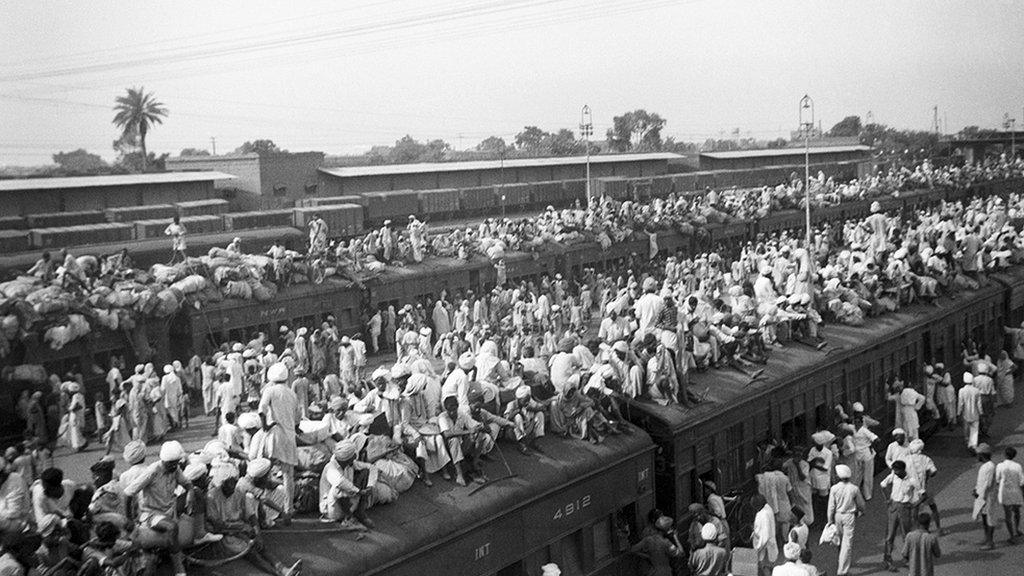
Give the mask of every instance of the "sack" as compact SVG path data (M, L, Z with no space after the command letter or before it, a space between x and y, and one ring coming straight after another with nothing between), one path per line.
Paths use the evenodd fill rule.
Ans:
M11 379L20 382L29 382L38 384L42 384L46 382L48 374L45 368L40 365L28 364L24 364L13 367Z
M313 473L319 475L330 459L332 455L325 445L319 444L311 446L301 446L297 448L297 460L296 469L300 471Z
M251 286L252 295L255 300L262 302L268 301L274 298L274 294L268 286L269 285L259 282L254 282Z
M416 475L401 464L397 463L385 458L376 461L373 465L378 469L379 477L383 478L386 482L398 492L401 493L411 488L415 479Z
M387 504L396 501L398 498L398 491L392 487L385 481L378 481L374 486L372 490L372 500L373 504Z
M194 274L181 279L170 286L184 294L191 294L203 290L206 286L206 279L202 276Z
M833 523L827 523L823 529L822 533L819 539L819 544L831 544L836 546L840 546L840 539L837 526Z
M228 281L223 291L224 296L229 298L244 299L248 300L252 298L252 290L248 283L241 281Z
M170 284L176 280L179 272L176 267L159 264L154 264L151 268L149 272L157 282L164 284Z
M372 434L372 429L366 447L367 461L371 463L386 456L392 445L390 437L382 435Z
M295 511L301 514L311 514L319 511L319 473L304 472L296 475L295 495L293 504Z

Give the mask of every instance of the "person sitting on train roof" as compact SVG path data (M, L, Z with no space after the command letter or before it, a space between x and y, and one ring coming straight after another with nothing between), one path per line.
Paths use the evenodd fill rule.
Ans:
M230 534L239 534L246 538L253 539L254 543L247 556L254 564L273 568L269 572L278 576L298 576L301 570L302 560L297 560L292 566L287 567L267 550L260 531L260 522L250 495L236 488L239 480L237 470L232 466L229 472L220 475L212 482L206 495L206 528L212 533L225 535Z
M364 528L372 530L375 526L366 513L373 489L378 479L378 468L359 459L363 448L359 443L363 439L346 439L336 444L331 457L321 473L319 487L321 522L337 522L351 526L354 521L358 521Z

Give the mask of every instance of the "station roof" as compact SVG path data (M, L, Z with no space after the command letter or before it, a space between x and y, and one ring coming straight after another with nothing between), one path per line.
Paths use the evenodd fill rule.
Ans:
M765 157L773 157L803 155L805 151L804 148L795 147L797 148L787 148L731 151L717 152L709 152L701 153L700 156L716 159L731 159ZM871 152L871 147L864 145L852 145L850 146L839 146L811 147L808 152L813 155L817 154L838 153Z
M502 160L493 160L458 162L442 162L327 168L321 168L320 172L338 177L380 176L464 171L508 169L574 165L583 165L588 160L586 156L534 158L519 158ZM643 153L637 154L596 155L590 157L591 164L600 164L630 162L681 160L682 156L672 153Z
M42 178L28 178L0 180L0 192L7 192L29 190L44 190L140 185L163 184L189 182L199 182L219 180L234 179L233 175L212 171L194 172L169 172L142 174L109 175Z

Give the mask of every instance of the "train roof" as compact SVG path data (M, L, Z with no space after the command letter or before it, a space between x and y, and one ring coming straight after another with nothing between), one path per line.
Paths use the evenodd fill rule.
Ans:
M266 242L268 246L276 239L288 241L304 237L304 232L292 227L276 227L190 235L186 238L190 254L197 255L199 250L205 253L212 246L224 247L236 237L242 238L243 243L258 242ZM154 263L165 262L169 258L170 242L167 237L161 237L138 240L127 240L111 243L74 246L68 247L73 254L82 255L97 255L118 253L122 248L127 248L138 266L148 266ZM0 255L0 270L23 270L31 267L46 249L35 249L26 252ZM57 247L48 250L54 253L61 248Z
M690 390L699 396L707 394L705 401L690 409L675 405L664 406L645 400L629 401L631 409L642 410L673 435L714 418L747 400L787 385L827 364L839 362L864 349L885 341L902 332L942 317L972 301L988 297L1001 291L1001 287L994 281L974 291L959 292L956 299L941 298L935 307L921 304L905 307L897 312L867 319L862 326L828 324L823 334L829 346L821 352L810 346L793 342L772 350L764 371L764 379L751 383L749 377L733 369L715 369L690 375ZM1011 272L1024 280L1024 267L1015 267Z
M236 179L234 175L218 172L183 171L179 172L86 176L29 178L11 179L0 179L0 192L52 189L77 189L118 186L130 186L193 182L204 182L217 180Z
M503 453L492 452L493 461L485 463L485 471L492 480L507 475L500 460L504 455L515 477L490 484L472 494L475 486L463 487L438 479L431 489L418 482L395 502L370 509L369 514L376 525L375 530L358 539L353 534L339 532L313 520L296 520L287 531L266 531L265 541L272 552L284 558L302 558L308 573L340 576L390 573L413 555L457 540L495 518L540 501L571 483L597 475L654 449L647 433L631 426L632 433L607 438L604 443L597 445L582 441L548 437L539 441L545 453L523 456L507 444L498 444ZM218 569L217 573L248 574L253 569L243 560Z

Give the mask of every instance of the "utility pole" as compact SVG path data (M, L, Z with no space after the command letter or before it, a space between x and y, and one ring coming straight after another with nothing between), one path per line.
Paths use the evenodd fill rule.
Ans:
M933 126L934 130L937 135L941 133L938 114L938 110L937 105L933 107Z
M1007 128L1010 132L1011 139L1010 158L1012 160L1015 156L1015 123L1016 119L1010 116L1008 112L1004 116L1004 128Z
M590 106L584 105L581 111L580 131L585 140L586 154L586 195L588 207L592 205L590 166L590 140L593 130L592 116Z
M811 199L809 181L810 176L809 161L809 147L810 135L814 128L814 105L813 100L806 94L800 101L799 112L800 128L804 132L805 146L805 207L806 231L805 246L809 253L812 249L811 240L811 229L810 206Z
M216 156L217 152L216 151L216 137L211 137L212 155Z

